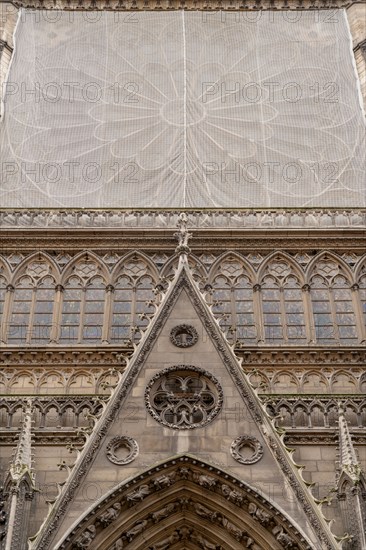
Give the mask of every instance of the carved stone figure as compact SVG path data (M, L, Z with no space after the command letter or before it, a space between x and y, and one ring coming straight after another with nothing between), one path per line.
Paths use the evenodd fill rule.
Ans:
M150 494L150 490L148 486L149 485L141 485L140 487L128 495L127 496L127 502L131 504L131 505L141 501L148 495Z
M268 525L271 519L271 516L261 508L258 507L255 503L251 502L248 507L249 514L255 519L259 521L264 526Z
M216 518L217 517L217 513L207 508L199 503L194 503L194 508L197 514L202 517L208 519L213 522Z
M222 486L222 492L225 497L230 501L238 505L242 504L244 500L244 494L236 490L232 490L228 485L224 484Z
M124 544L122 538L121 538L117 540L111 548L111 550L122 550L124 546Z
M136 536L140 534L145 528L147 526L148 522L146 519L135 524L130 530L126 532L126 538L127 538L129 542Z
M92 525L87 528L77 540L73 547L76 549L84 549L89 548L96 535L96 529L94 525Z
M209 542L206 538L201 535L200 533L195 532L191 534L191 539L192 541L197 543L204 550L220 550L221 546L217 545L214 543Z
M172 544L179 541L180 539L180 535L178 531L174 531L171 535L167 537L163 540L151 547L149 547L149 550L168 550Z
M288 534L284 532L283 528L281 526L277 525L272 531L272 532L275 536L277 541L281 544L284 549L289 550L297 550L298 548L297 543L296 545Z
M99 521L103 527L106 527L115 520L118 516L119 512L121 508L121 504L117 502L113 506L109 508L100 516Z
M197 481L200 486L210 489L214 487L216 484L216 480L214 477L202 474L201 475L197 474L194 477L195 481Z
M167 517L173 513L177 508L180 504L177 502L173 502L168 504L156 512L155 512L151 515L152 521L157 522Z
M231 534L232 534L235 539L239 541L240 541L243 535L243 532L235 525L226 518L225 517L221 517L221 523L224 528Z
M156 490L159 490L168 487L172 484L174 475L170 474L171 475L162 474L161 476L157 477L154 481L154 486Z

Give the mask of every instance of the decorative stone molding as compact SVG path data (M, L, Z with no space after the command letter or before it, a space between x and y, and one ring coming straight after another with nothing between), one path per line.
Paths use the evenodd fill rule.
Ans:
M170 335L170 339L172 343L176 346L181 348L185 348L193 346L198 340L198 334L196 330L192 325L183 324L175 327L171 330Z
M223 229L228 228L268 229L283 228L305 229L318 228L366 228L366 209L359 208L349 209L305 209L287 210L275 209L250 210L241 209L193 210L189 211L189 218L188 227L200 229L211 228ZM145 210L95 209L83 210L65 209L61 210L53 209L44 210L38 209L0 209L0 227L9 228L55 228L123 228L176 229L180 211L174 210ZM30 0L32 4L36 4L38 0ZM39 2L45 10L45 2ZM83 8L78 1L78 9ZM311 0L312 8L315 1ZM260 9L256 2L256 9Z
M124 482L81 518L80 523L67 533L63 541L57 546L58 550L67 550L87 547L94 541L101 541L108 536L109 550L122 548L131 543L138 547L140 542L146 547L158 550L168 550L173 543L185 540L193 542L203 549L211 549L209 532L211 532L213 541L217 544L215 548L226 547L225 543L240 544L246 548L257 548L255 541L258 522L263 527L267 541L286 542L294 550L310 550L311 546L304 537L282 512L258 493L251 487L217 468L188 456L181 456L167 461L138 475L137 478ZM195 522L186 521L184 527L175 523L169 527L168 523L161 532L156 530L157 525L177 512L188 513L187 518L191 516L196 517ZM199 537L195 527L197 523L208 528L207 535ZM138 508L143 511L137 517L136 513ZM114 526L107 531L103 531L110 525ZM182 481L187 482L182 490ZM231 508L237 510L233 514ZM285 536L279 538L280 533ZM143 534L144 539L139 538Z
M244 10L291 9L299 10L304 9L331 9L348 8L355 2L352 0L230 0L232 1L224 0L62 0L55 5L53 0L16 0L12 3L19 8L54 9L57 5L57 9L100 10L176 10L184 9L189 10Z
M119 465L124 465L128 464L133 461L137 457L139 452L139 448L136 440L130 437L126 436L117 436L111 440L107 446L106 451L107 458L113 463ZM124 458L118 458L116 455L117 450L122 447L126 447L128 451L128 455Z
M174 429L189 429L200 428L211 422L221 410L223 401L223 391L217 379L207 371L191 365L178 365L161 370L150 380L145 392L145 404L150 414L157 422Z
M237 461L242 464L248 465L253 464L257 462L262 458L263 454L263 447L259 441L255 437L248 435L243 435L235 439L232 443L230 449L231 456ZM243 447L248 447L252 450L252 455L248 457L244 457L241 451Z

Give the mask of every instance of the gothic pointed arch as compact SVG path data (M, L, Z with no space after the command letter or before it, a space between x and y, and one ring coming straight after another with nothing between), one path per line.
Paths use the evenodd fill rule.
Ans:
M4 257L0 257L0 276L5 279L6 283L10 283L11 277L11 269L8 263Z
M307 266L306 271L306 276L305 283L309 283L310 279L316 271L318 265L322 262L330 265L336 263L339 267L339 268L348 279L351 285L353 277L352 271L344 260L338 255L332 252L328 251L322 251L314 256Z
M28 257L19 264L12 277L11 284L8 288L9 296L5 315L6 329L5 340L10 344L18 345L23 343L30 344L48 344L51 339L53 325L54 305L56 288L60 278L59 270L51 257L43 252L39 252Z
M109 343L134 342L140 340L142 333L146 328L152 315L155 311L154 301L155 297L155 288L159 278L158 271L149 257L139 252L133 251L122 258L115 267L112 273L112 279L109 317L108 322L108 339Z
M256 344L260 337L260 329L253 291L255 280L255 275L252 268L248 262L238 254L230 252L220 256L211 268L208 280L210 292L208 299L213 312L228 340L233 343L237 342L239 345Z
M270 255L265 261L258 274L258 298L264 343L268 344L285 343L294 345L306 344L309 339L309 324L306 306L306 297L304 289L304 275L297 265L289 255L281 252L277 252Z
M366 273L366 255L362 255L356 265L354 267L354 278L356 283L363 274Z
M245 272L249 277L252 283L255 284L256 282L256 275L251 264L241 255L233 251L225 252L219 256L211 266L209 274L209 282L211 283L213 279L218 274L222 272L221 266L225 261L234 262L235 260L241 264Z
M123 482L93 505L85 513L70 529L54 550L71 550L84 547L90 550L116 550L121 548L134 550L198 549L224 549L237 550L244 547L253 550L280 550L284 548L295 550L312 549L311 544L293 521L275 504L267 499L265 495L248 484L234 477L221 469L191 455L182 455L167 460Z
M149 273L156 282L159 277L158 271L151 259L148 255L141 251L131 251L125 255L117 262L112 271L111 276L111 283L114 284L114 283L124 269L123 269L126 265L131 263L131 266L129 270L131 273L137 275L142 272L145 271L142 264L139 269L139 262L145 265L146 273ZM137 264L135 269L133 272L133 264Z
M50 255L42 251L38 251L23 259L18 265L14 271L11 282L12 284L16 284L16 282L21 276L29 271L36 277L44 276L46 273L54 277L56 284L60 284L60 271L58 266Z
M311 310L311 329L312 341L316 341L320 344L336 344L353 345L362 340L362 332L358 299L354 292L353 277L351 270L341 258L334 254L322 252L311 261L307 269L306 280L309 291L309 306Z
M74 271L78 271L84 275L84 277L89 276L89 277L93 276L97 274L104 279L106 284L110 283L109 282L109 274L108 270L106 266L99 256L92 252L88 250L88 252L81 252L73 257L67 265L63 271L62 276L61 284L64 285L68 278L76 272ZM79 269L74 269L79 266Z
M63 344L78 344L83 343L94 344L103 342L104 326L106 319L106 289L109 278L108 270L99 257L89 252L78 255L72 260L63 273L60 301L60 312L56 323L57 327L56 341Z
M285 265L281 270L281 265L282 263L289 267L287 269L287 272L290 267L292 273L296 275L296 276L303 285L304 281L304 274L300 268L299 264L295 261L293 257L289 254L283 251L276 251L269 254L265 259L261 265L258 271L258 283L268 271L270 265L272 272L278 272L278 274L284 274L283 269L286 269Z

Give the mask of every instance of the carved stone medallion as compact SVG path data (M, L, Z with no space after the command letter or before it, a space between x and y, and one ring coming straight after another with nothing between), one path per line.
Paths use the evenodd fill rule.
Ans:
M261 444L254 436L244 435L240 436L233 441L230 448L230 453L234 459L242 464L247 464L245 465L253 464L257 462L262 458L263 454L263 448Z
M109 443L106 449L107 458L113 463L119 465L125 465L133 461L137 457L139 450L136 440L130 437L126 436L117 436L112 439ZM119 457L117 453L122 449L127 450L127 455Z
M173 344L178 347L185 348L193 346L198 340L198 334L196 330L192 325L183 324L174 327L170 333L170 339Z
M146 407L155 420L164 425L176 429L191 429L203 426L212 421L221 409L223 400L223 390L215 377L206 371L190 365L177 365L163 370L153 377L146 389L145 396Z

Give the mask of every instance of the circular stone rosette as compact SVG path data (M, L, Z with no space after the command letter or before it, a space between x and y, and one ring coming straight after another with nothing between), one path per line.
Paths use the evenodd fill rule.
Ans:
M164 369L152 378L145 391L145 402L147 409L153 418L159 423L174 429L192 429L202 427L211 422L221 410L223 401L223 390L217 379L207 371L191 365L178 365Z
M128 464L134 460L138 456L139 449L138 445L135 439L127 436L117 436L111 440L107 446L106 451L107 458L113 463L119 465L124 465ZM128 455L124 458L117 458L116 451L122 447L126 448L128 451Z
M233 458L237 461L242 464L248 465L253 464L257 462L262 458L263 454L263 448L261 444L255 437L247 435L243 435L235 439L232 443L230 448L230 452ZM246 446L252 450L252 455L248 457L244 457L241 453L241 449Z
M178 347L185 348L193 346L198 340L198 334L195 328L192 325L183 324L175 326L171 331L170 334L170 339L173 344Z

